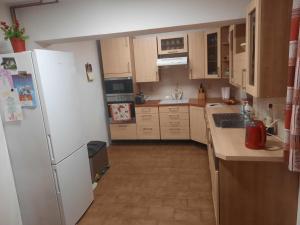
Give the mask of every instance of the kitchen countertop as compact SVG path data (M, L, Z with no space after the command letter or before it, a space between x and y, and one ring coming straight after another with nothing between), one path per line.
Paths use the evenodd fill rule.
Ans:
M216 127L212 115L214 113L234 113L239 112L239 106L229 106L225 105L220 107L216 107L206 108L206 112L208 123L210 130L214 147L215 155L219 158L224 160L235 161L260 161L279 162L283 162L283 143L277 139L273 137L267 136L266 150L252 150L245 147L245 128L222 128Z
M175 105L184 106L192 106L205 107L206 103L217 103L222 102L222 99L218 98L208 98L204 100L205 99L197 99L191 98L188 103L170 104L162 104L164 105L159 104L160 102L160 100L146 100L144 104L135 104L135 107L150 107L167 106L177 106Z

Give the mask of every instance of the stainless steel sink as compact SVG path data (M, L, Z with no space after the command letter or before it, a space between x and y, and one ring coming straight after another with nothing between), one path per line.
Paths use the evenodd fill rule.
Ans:
M242 115L238 113L219 113L215 114L212 114L216 127L229 128L244 128L245 126L245 124L244 119Z

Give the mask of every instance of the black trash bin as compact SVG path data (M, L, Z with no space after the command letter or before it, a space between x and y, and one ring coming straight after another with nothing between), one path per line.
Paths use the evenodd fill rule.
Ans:
M101 177L106 172L109 167L109 164L107 151L106 144L105 142L97 141L90 141L87 145L89 158L91 173L92 183L97 182Z

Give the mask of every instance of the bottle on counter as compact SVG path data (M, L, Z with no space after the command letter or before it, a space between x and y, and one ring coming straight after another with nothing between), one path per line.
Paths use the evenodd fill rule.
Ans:
M266 113L265 120L265 124L267 128L267 133L272 135L276 134L276 124L274 123L274 119L273 106L274 105L270 104L268 105L268 109Z

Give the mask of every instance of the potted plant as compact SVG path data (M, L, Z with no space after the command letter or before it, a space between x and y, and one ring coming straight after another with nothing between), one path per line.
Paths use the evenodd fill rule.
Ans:
M29 38L25 34L25 28L21 28L19 23L16 19L15 22L10 26L5 22L1 22L0 24L0 28L4 33L4 39L7 40L9 39L13 48L14 52L19 52L26 51L25 44L25 40Z

